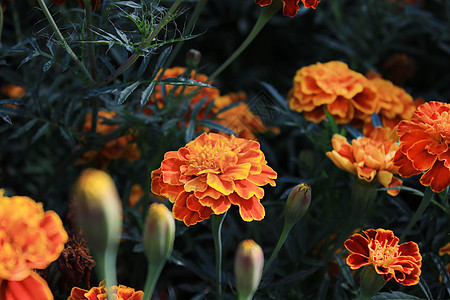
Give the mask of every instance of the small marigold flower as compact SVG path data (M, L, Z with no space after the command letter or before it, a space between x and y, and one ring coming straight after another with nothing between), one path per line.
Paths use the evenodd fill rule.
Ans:
M373 112L375 112L378 106L378 100L376 89L370 81L363 75L348 68L347 64L337 61L333 61L325 63L319 63L301 68L296 74L293 80L293 87L290 92L288 98L288 102L291 109L298 112L302 112L307 120L318 123L326 117L324 110L325 109L334 117L337 123L360 123L370 119Z
M214 112L217 112L229 105L240 102L239 104L218 114L216 122L228 127L235 132L238 136L242 138L256 140L255 133L261 133L267 131L261 119L251 111L246 102L244 102L246 97L244 93L232 93L222 96L218 96L214 101Z
M335 165L341 169L356 175L361 179L370 182L375 178L385 187L401 186L402 182L399 178L392 176L397 173L397 168L394 164L393 158L399 146L391 139L392 131L388 128L377 127L368 137L360 137L353 140L351 145L348 143L346 138L336 133L332 139L333 150L325 154L333 161ZM396 196L400 191L399 189L387 190L390 195Z
M300 9L299 4L299 0L282 0L283 4L283 15L293 17L296 15L298 10ZM314 9L316 8L320 1L321 0L302 0L303 3L306 8L310 8L310 7ZM272 4L272 0L255 0L255 3L261 5L259 6L264 6ZM279 0L274 0L277 1L281 1Z
M108 165L111 160L118 159L125 159L129 161L137 161L140 157L140 152L136 143L133 142L133 136L129 134L105 143L102 148L97 151L88 151L79 162L86 162L96 158L97 167L103 169ZM118 125L110 124L105 123L105 119L113 119L117 114L113 111L99 111L97 124L96 128L96 132L101 134L106 135L118 128ZM83 128L83 132L88 132L91 130L92 120L92 114L86 114L85 121Z
M6 84L2 86L2 88L1 92L6 96L12 99L17 99L22 97L25 95L26 91L23 87L12 84Z
M359 234L355 234L345 241L344 246L350 253L346 261L351 269L357 269L363 266L372 265L377 273L383 276L384 280L389 281L392 277L399 283L406 286L414 285L418 283L420 279L422 261L422 257L419 252L419 248L417 244L411 241L398 245L399 240L390 230L378 229L369 229L363 232L365 236Z
M90 291L76 287L73 288L70 295L67 300L103 300L107 299L107 289L103 280L98 287L94 287L89 290ZM113 286L111 287L113 299L122 300L142 300L144 297L144 291L137 291L133 288L127 287L123 285L118 286Z
M68 236L58 215L53 211L44 212L42 203L37 203L33 200L25 196L19 196L7 197L3 196L3 190L0 191L0 299L54 299L47 283L32 269L45 269L50 263L58 258L68 239Z
M425 186L429 186L435 192L441 192L450 185L450 104L432 101L419 106L415 112L412 121L404 120L399 123L397 132L400 138L400 146L395 155L394 164L399 167L398 172L402 177L407 177L425 172L420 179L420 183Z
M211 214L223 214L234 204L239 206L240 215L244 221L261 220L265 217L265 212L260 200L264 195L264 190L260 187L269 184L274 186L277 173L267 165L267 162L258 142L230 136L225 136L213 133L204 133L177 151L171 151L166 153L159 169L152 172L152 192L168 198L170 202L174 203L173 212L175 219L182 221L188 226L209 218Z
M286 204L285 209L285 222L293 225L302 219L309 207L311 202L312 192L311 187L305 183L301 183L294 187L289 194Z

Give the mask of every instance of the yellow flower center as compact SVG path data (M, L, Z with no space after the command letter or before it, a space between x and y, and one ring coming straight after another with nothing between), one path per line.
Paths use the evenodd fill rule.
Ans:
M211 173L220 174L224 172L224 167L225 167L236 162L236 154L232 150L230 146L222 141L211 141L202 146L196 145L190 148L190 153L187 157L190 163L189 168L190 173L195 170L196 175Z
M371 259L374 264L379 266L386 267L386 268L392 265L397 257L398 255L398 246L393 246L387 245L387 240L382 243L379 241L375 240L375 249L370 251L370 255Z

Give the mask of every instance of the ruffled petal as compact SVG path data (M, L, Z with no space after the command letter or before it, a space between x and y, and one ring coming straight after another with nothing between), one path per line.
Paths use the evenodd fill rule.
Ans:
M7 281L5 293L5 300L37 300L35 299L44 300L53 300L54 298L50 289L46 281L36 273L31 271L29 276L24 279L20 281Z
M228 198L231 203L239 206L239 212L243 220L249 222L254 220L258 220L258 221L263 219L265 215L265 210L260 201L257 197L253 196L248 199L244 199L240 197L235 193L228 195Z
M429 186L434 192L439 193L441 192L450 185L450 169L445 166L443 161L436 161L432 168L423 174L420 180L421 184L425 186Z

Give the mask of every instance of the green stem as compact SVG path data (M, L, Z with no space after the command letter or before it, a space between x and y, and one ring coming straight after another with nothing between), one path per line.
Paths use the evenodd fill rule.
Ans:
M282 2L280 1L274 1L272 4L261 8L260 13L256 22L254 26L251 31L247 37L239 47L209 78L209 81L211 81L215 78L226 68L243 52L259 33L266 24L275 13L281 8Z
M274 260L277 256L281 248L284 244L291 229L292 229L293 225L285 223L283 229L276 246L269 259L265 265L263 271L262 275L264 276L264 275L267 271Z
M434 193L430 188L431 187L427 187L425 190L422 200L418 208L410 221L405 229L402 233L400 237L400 241L403 241L406 236L418 220L421 217L431 201L433 197Z
M3 9L4 8L0 7L0 48L1 46L1 38L3 27L4 20Z
M40 6L50 25L53 29L57 37L66 51L71 57L81 70L87 78L90 83L94 83L94 81L90 74L84 65L78 58L74 52L72 50L64 38L55 22L46 5L43 0L37 0Z
M172 19L174 13L177 8L182 0L176 0L170 8L169 10L161 21L151 35L144 40L144 48L148 48L149 46L159 33ZM139 52L134 52L115 72L111 74L100 83L96 85L97 88L102 87L119 76L135 63L142 54ZM43 1L39 0L37 1Z
M108 300L112 300L114 299L111 292L111 286L117 286L116 264L117 250L117 245L109 245L105 251L105 253L99 254L98 253L96 261L97 267L97 271L99 278L105 278L105 286L108 292L107 294Z
M217 298L218 300L222 299L222 264L221 266L222 258L222 251L221 230L223 221L226 215L226 211L224 214L218 215L212 215L212 231L215 249L216 276L217 292Z
M157 265L153 264L149 264L148 269L147 276L144 289L144 298L145 300L149 300L151 299L158 280L165 263L165 260L164 263L161 263Z
M193 12L185 29L185 33L186 32L190 34L194 26L205 6L207 2L207 0L199 0ZM182 41L178 43L168 59L165 64L166 67L170 66L180 50L184 42L185 41Z

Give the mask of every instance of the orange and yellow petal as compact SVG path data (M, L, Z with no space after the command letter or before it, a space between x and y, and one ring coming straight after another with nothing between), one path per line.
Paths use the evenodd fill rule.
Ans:
M228 196L231 203L239 206L239 212L241 216L244 221L249 222L255 220L259 221L263 219L265 215L265 210L260 201L257 197L253 196L248 199L244 199L240 197L235 193Z
M54 298L50 289L46 281L36 273L32 271L30 271L28 276L22 280L18 281L12 281L8 280L0 281L0 298L6 300L34 300L38 299L43 300L53 300Z

